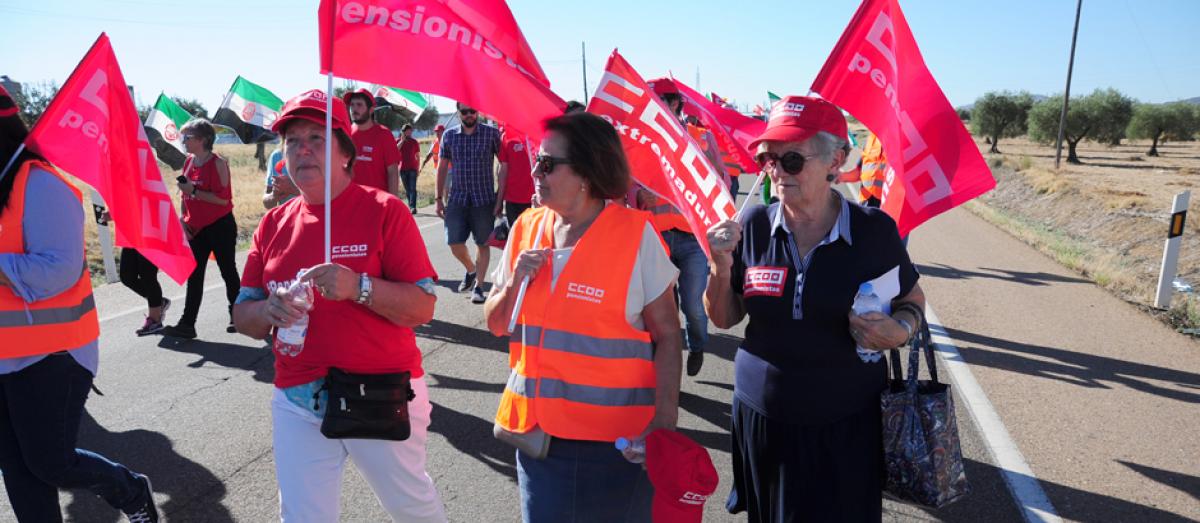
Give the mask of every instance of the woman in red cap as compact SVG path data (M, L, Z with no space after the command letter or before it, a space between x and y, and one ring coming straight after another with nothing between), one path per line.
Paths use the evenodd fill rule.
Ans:
M317 292L309 317L307 336L300 346L275 353L275 389L272 401L274 454L280 493L281 518L285 521L338 521L343 467L349 456L394 520L407 522L446 521L443 505L425 468L427 431L431 409L413 328L432 319L436 298L433 283L436 278L418 229L404 203L383 191L351 182L355 150L344 102L333 99L333 136L326 136L325 125L327 96L315 89L288 100L272 130L282 135L288 173L301 196L267 212L254 235L234 316L239 332L263 340L276 329L290 327L303 313L285 293L302 268ZM355 374L411 373L411 399L407 406L412 435L402 441L326 438L320 429L328 406L328 392L321 387L331 367ZM332 228L332 263L324 264L325 143L334 139L330 172Z
M751 146L761 167L770 175L779 202L751 208L737 221L725 220L707 232L712 254L705 304L714 325L729 329L749 317L744 340L735 357L735 390L732 408L732 449L734 484L726 506L731 513L747 511L751 522L782 521L879 521L882 516L882 432L879 396L885 385L886 368L878 352L905 344L921 324L924 299L916 272L899 237L894 221L881 211L850 204L830 186L846 157L846 121L839 108L818 98L788 96L773 107L767 129ZM890 303L891 315L875 312L857 316L850 311L861 284L869 282L883 303Z

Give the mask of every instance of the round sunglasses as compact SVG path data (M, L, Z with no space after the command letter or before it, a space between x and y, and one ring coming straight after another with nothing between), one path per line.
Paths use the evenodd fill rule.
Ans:
M779 166L790 175L797 175L803 170L806 160L816 157L813 155L807 156L795 151L789 151L781 155L771 152L764 152L758 153L755 157L756 163L764 170L770 167Z

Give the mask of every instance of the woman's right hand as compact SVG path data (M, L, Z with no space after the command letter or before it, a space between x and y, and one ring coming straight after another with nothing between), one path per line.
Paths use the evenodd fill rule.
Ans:
M733 262L732 253L741 240L742 227L739 222L727 219L712 226L706 234L713 263L721 274L728 274Z
M513 271L513 276L509 284L511 286L519 286L522 281L527 277L532 279L545 264L552 254L552 249L531 249L522 251L518 256Z
M305 311L298 307L289 299L287 289L282 287L277 289L268 296L266 305L262 309L265 318L271 326L279 328L287 328L302 317Z

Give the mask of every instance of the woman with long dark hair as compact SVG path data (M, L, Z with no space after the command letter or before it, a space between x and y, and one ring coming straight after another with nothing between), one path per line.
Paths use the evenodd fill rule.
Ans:
M158 519L148 478L102 456L75 447L83 407L97 370L99 325L84 253L82 194L43 159L28 151L17 153L28 132L10 95L0 86L0 204L0 468L11 507L18 522L61 522L58 489L88 489L129 516L130 521L154 522Z

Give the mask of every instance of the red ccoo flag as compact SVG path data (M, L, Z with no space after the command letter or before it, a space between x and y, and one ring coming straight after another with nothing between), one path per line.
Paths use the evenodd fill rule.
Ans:
M40 154L57 167L90 185L101 194L116 225L116 244L135 248L178 283L183 283L195 268L195 261L129 92L107 35L102 33L81 61L43 114L25 142L26 147Z
M734 215L734 203L722 179L722 172L713 166L686 130L637 72L614 50L586 111L604 118L616 128L629 162L633 178L657 196L670 202L683 214L707 256L709 249L704 232L717 223Z
M543 120L562 114L566 103L549 89L549 82L505 2L500 0L320 0L319 15L321 72L358 80L436 94L458 100L492 116L537 141L541 138Z
M812 90L849 112L880 137L889 164L881 207L896 220L901 236L905 235L925 221L992 189L996 183L977 147L927 68L896 0L864 0L813 84Z

